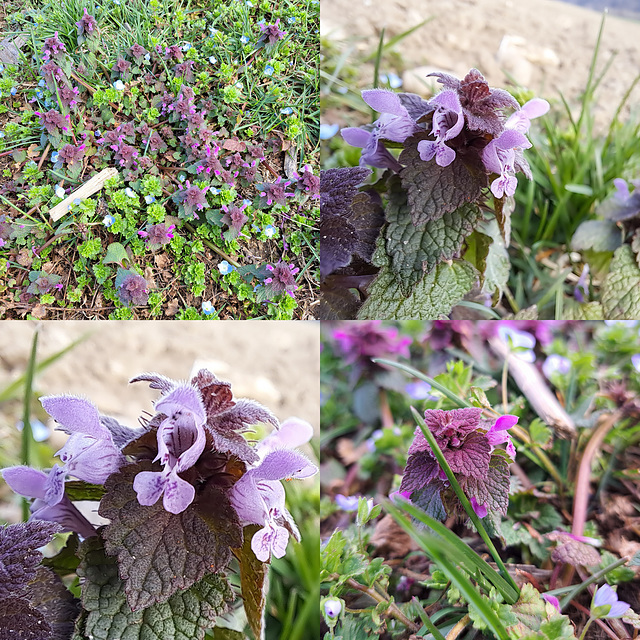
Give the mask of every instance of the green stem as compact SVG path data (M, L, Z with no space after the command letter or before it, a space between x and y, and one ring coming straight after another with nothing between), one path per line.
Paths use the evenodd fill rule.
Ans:
M424 609L419 601L414 595L412 598L412 602L417 609L420 618L424 625L427 629L433 636L437 640L445 640L444 636L431 620L426 613Z
M594 619L590 617L585 626L579 640L584 640L586 633L590 626L594 620Z
M32 394L34 374L36 369L36 359L39 328L35 329L30 356L27 366L25 378L25 390L23 410L23 425L21 447L21 463L25 466L29 466L31 458L30 452L33 438L30 420ZM23 521L28 520L30 514L28 501L23 497L22 504Z
M432 450L440 466L444 471L453 489L479 534L485 543L497 566L504 579L510 584L518 595L520 590L512 577L507 570L498 552L486 531L480 519L475 512L469 500L463 491L445 458L437 442L427 426L419 412L413 407L411 408L414 418L419 425Z
M609 572L629 561L629 557L622 557L598 572L594 574L571 590L565 598L561 601L560 605L561 611L582 591L590 585L596 582L605 576Z

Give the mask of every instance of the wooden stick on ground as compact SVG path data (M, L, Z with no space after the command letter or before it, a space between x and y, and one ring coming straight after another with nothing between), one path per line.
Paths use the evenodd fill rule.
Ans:
M66 214L75 200L84 200L102 189L107 180L118 175L117 169L113 168L107 168L91 178L90 180L82 185L61 202L54 207L49 212L52 220L56 221Z

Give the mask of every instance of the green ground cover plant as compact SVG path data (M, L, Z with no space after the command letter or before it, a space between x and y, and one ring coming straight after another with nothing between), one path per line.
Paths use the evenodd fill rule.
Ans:
M2 30L20 46L15 64L3 63L0 75L0 212L1 314L8 318L259 318L284 319L310 317L317 286L318 243L317 104L318 2L176 2L165 0L95 3L73 2L9 6ZM59 220L53 221L48 212L93 176L108 167L117 170L98 193L85 199L71 199Z
M599 43L606 24L603 18L591 61L588 80L578 104L570 105L562 94L539 95L550 103L550 111L535 120L527 136L532 147L522 146L531 181L519 178L517 188L507 183L509 172L500 174L481 152L484 167L474 164L472 151L500 136L467 119L474 105L464 104L467 120L463 134L449 124L451 135L435 124L440 112L456 114L456 106L443 107L442 93L455 86L447 78L429 100L403 93L398 72L403 70L402 40L415 29L429 30L429 19L388 40L383 33L376 51L363 51L352 42L340 44L324 39L321 73L322 161L327 183L350 167L370 168L372 173L351 174L352 200L325 207L330 215L321 221L332 231L332 218L347 222L354 235L350 244L341 237L336 240L342 259L336 262L335 249L324 255L322 271L322 316L328 319L369 318L434 319L455 313L474 313L478 319L509 317L552 319L636 319L640 278L638 227L638 195L633 192L640 172L640 158L636 143L640 126L640 113L628 100L640 77L634 80L605 127L595 125L596 106L608 98L600 86L616 53L606 58ZM408 132L387 126L391 113L372 114L377 88L393 91L419 127ZM523 109L498 107L504 128L510 129L509 119L525 112L535 96L525 86L504 86ZM353 125L376 136L389 154L385 162L361 136L353 137ZM444 161L426 151L426 144L445 152L448 147L458 152L450 167L466 165L466 170L441 168ZM483 143L469 135L467 128L486 137ZM374 78L363 77L362 69L373 68ZM437 202L440 218L434 220L432 209ZM413 182L418 165L423 178ZM422 208L428 217L418 215L417 208ZM447 170L455 179L445 181ZM426 170L429 163L437 170Z
M638 322L618 322L454 321L383 323L379 322L326 323L322 356L321 525L322 616L325 639L396 638L576 639L632 637L640 623L638 612L640 549L633 531L638 521L638 463L640 435L640 339Z

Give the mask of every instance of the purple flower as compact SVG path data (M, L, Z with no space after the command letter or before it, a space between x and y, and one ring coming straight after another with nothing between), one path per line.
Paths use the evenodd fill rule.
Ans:
M420 380L416 380L405 385L405 392L412 398L416 400L434 400L438 398L429 392L432 388L431 385L424 381Z
M334 599L327 599L324 604L324 608L325 614L328 618L333 619L337 618L342 610L342 604L340 600Z
M222 222L227 225L229 229L228 233L229 239L237 238L240 234L243 226L247 222L248 218L243 212L247 208L247 203L239 207L235 206L228 207L222 204L221 208L225 213L221 218Z
M336 504L344 511L355 511L358 509L359 497L357 496L345 496L342 494L336 494L334 499Z
M436 138L435 142L425 140L418 143L417 147L422 160L429 161L435 156L437 164L442 167L446 167L454 161L456 153L451 147L447 146L445 142L451 140L461 133L464 123L464 114L456 91L444 90L429 102L435 107L432 123L432 132Z
M78 36L88 35L94 35L94 33L97 29L97 23L94 17L88 13L86 8L84 8L82 17L79 21L75 23L77 27Z
M130 52L133 57L138 61L139 61L139 59L146 55L147 52L145 48L140 45L141 44L136 43L130 48Z
M492 139L482 152L483 163L489 172L499 174L498 178L491 183L491 191L496 198L501 198L505 195L514 196L517 185L517 179L515 175L517 158L516 151L524 148L528 148L532 146L526 136L515 129L507 129L496 138Z
M564 375L568 374L571 369L571 363L568 358L555 354L550 354L546 359L542 366L542 370L545 376L548 380L555 374Z
M124 305L128 306L132 304L137 305L143 305L147 303L149 294L149 289L148 284L142 276L131 270L118 269L115 284L117 293L120 300Z
M260 26L262 33L259 41L266 41L269 45L273 45L279 40L283 38L287 34L278 28L278 26L280 19L278 18L275 23L271 25L263 24Z
M344 323L332 332L333 339L337 342L347 364L358 363L369 366L371 358L387 357L395 355L400 355L406 358L410 357L408 347L413 340L409 337L399 337L397 327L383 327L379 320L354 323Z
M382 143L383 139L399 142L403 142L419 129L417 125L401 102L399 96L395 92L379 89L362 91L362 97L367 104L377 111L383 114L374 124L372 132L359 128L347 128L342 130L341 134L347 143L353 146L361 147L363 151L360 160L360 166L368 165L381 168L390 168L397 172L400 168L399 164Z
M69 166L72 166L77 163L81 162L84 157L85 149L85 145L83 144L77 147L71 144L67 144L59 151L58 158L59 158L58 162L62 161Z
M298 447L308 442L313 437L313 427L307 422L301 419L294 417L290 417L280 424L280 428L273 432L258 444L256 451L262 459L269 453L274 450L286 448L290 449Z
M617 594L607 583L596 590L591 603L591 617L599 619L610 618L620 618L631 608L628 603L618 600Z
M261 529L255 533L251 541L251 547L258 559L263 562L267 562L272 554L277 558L284 556L290 532L297 535L297 529L285 506L285 493L280 479L307 478L318 472L318 468L300 453L286 449L280 449L268 453L257 466L249 469L232 488L231 501L243 525L252 524L262 525Z
M64 55L66 51L65 45L60 39L57 30L52 37L45 39L43 49L43 60L46 62L53 58L59 60L64 59Z
M299 272L299 268L295 267L294 264L287 264L281 260L274 265L267 265L266 269L270 271L272 275L264 280L266 286L268 285L269 295L276 295L285 293L291 297L294 297L293 291L297 289L294 276Z
M149 226L146 230L140 231L137 234L144 238L148 246L152 251L156 250L162 246L168 244L174 236L173 231L176 227L175 225L168 226L164 223L160 223L158 224Z
M496 445L506 443L505 450L512 460L515 460L516 451L510 435L506 432L518 422L518 416L508 415L500 416L486 434L488 440L491 446L491 452L495 449Z
M542 598L550 604L556 609L558 613L561 613L561 609L560 604L558 598L552 595L548 594L544 593L546 594L542 594Z
M274 202L279 205L286 205L286 197L291 197L295 195L295 193L286 191L286 188L291 184L289 181L283 182L282 177L278 177L275 183L265 183L257 184L256 187L260 194L261 198L265 200L267 205L271 206Z
M89 522L78 510L64 493L64 485L61 479L60 468L56 465L47 473L24 466L11 467L1 470L4 479L14 492L22 496L35 499L31 506L31 519L36 519L59 523L68 531L75 531L85 538L96 535L96 531Z
M110 475L118 470L125 462L125 458L115 445L110 430L103 425L97 408L90 402L78 397L62 395L42 397L40 400L44 409L60 425L59 429L70 435L64 447L56 453L64 463L64 471L84 481L96 484L103 484Z
M64 131L68 130L67 123L68 125L69 115L64 116L54 109L52 109L45 113L34 112L40 119L44 127L49 134L56 134L59 130Z
M472 507L474 511L479 518L485 518L488 512L486 505L479 505L476 499L475 496L471 496L470 501Z
M187 179L186 184L186 189L175 194L175 199L183 204L184 214L189 217L192 216L197 219L197 216L196 210L202 210L207 203L206 196L206 192L209 188L208 186L201 189L196 185L191 185Z
M160 399L155 405L155 409L166 416L159 426L157 432L158 454L155 460L159 460L163 467L163 471L159 472L144 471L137 474L134 480L133 487L137 494L139 503L143 505L154 505L163 494L163 505L166 511L176 514L181 513L194 501L195 489L192 484L181 478L178 474L192 467L197 461L204 449L206 440L204 425L206 421L206 412L198 390L192 386L184 384L176 387Z
M577 283L574 289L574 296L576 300L580 303L584 303L589 293L589 288L588 279L590 271L589 264L584 264L581 274Z
M508 118L505 124L505 129L512 129L524 134L528 133L532 119L545 115L550 110L550 105L546 100L538 98L534 98L525 103L522 107Z
M501 322L498 331L498 337L509 346L517 356L526 361L531 363L535 361L535 355L533 351L536 341L534 336L524 331L520 331L502 323Z

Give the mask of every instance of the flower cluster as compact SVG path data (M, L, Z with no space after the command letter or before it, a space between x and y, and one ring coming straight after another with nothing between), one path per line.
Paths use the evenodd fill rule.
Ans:
M401 337L397 328L392 326L386 327L378 320L364 322L352 323L342 323L338 328L333 330L332 335L344 357L345 364L351 364L363 367L372 366L371 358L382 358L399 355L405 358L409 358L409 346L413 340L409 337Z
M433 435L447 462L478 516L483 518L490 513L506 514L508 503L509 477L508 464L515 459L515 448L507 431L518 422L517 416L505 415L494 421L483 420L481 408L466 408L449 411L437 410L426 410L424 416L426 425ZM428 442L419 427L415 431L414 440L409 450L407 463L400 488L401 494L436 518L442 520L451 515L461 516L464 511L443 470L438 463ZM502 444L506 445L505 449L497 447Z
M273 296L285 293L291 297L294 297L293 291L297 289L294 276L300 271L294 264L287 264L281 260L274 265L267 265L266 269L270 271L271 275L267 278L264 281L268 296Z
M514 194L517 183L515 173L520 171L531 179L530 169L521 151L531 146L526 136L532 119L545 114L550 105L542 99L532 99L521 108L516 100L504 90L490 88L479 71L472 69L462 81L445 73L433 73L445 88L428 102L410 94L399 94L384 90L363 91L363 98L368 105L383 115L369 128L348 128L341 131L344 138L349 144L363 148L360 164L389 169L395 172L402 171L402 156L399 162L384 145L385 141L403 144L410 139L415 139L419 156L424 163L434 161L439 167L447 167L458 160L469 166L482 167L487 175L498 175L491 183L491 190L496 198ZM508 108L516 111L508 118L503 114Z
M174 224L168 226L164 223L157 224L148 226L146 230L138 231L138 235L144 238L149 249L153 251L157 250L162 246L168 244L174 236L173 232L176 227Z
M134 271L119 268L115 283L116 290L119 298L122 303L127 306L134 305L144 305L148 302L149 292L149 287L147 281L140 275Z
M274 24L268 25L263 23L260 27L261 31L259 42L264 42L269 45L273 45L286 36L286 32L280 30L278 26L280 21L279 17Z
M65 483L68 476L94 484L110 486L112 479L128 469L133 459L142 470L134 473L132 484L140 509L151 507L161 500L164 510L172 514L181 514L194 505L198 494L213 490L225 492L217 497L235 511L240 525L256 524L261 527L252 538L251 546L259 560L267 562L272 554L278 558L284 554L290 534L299 539L298 529L285 506L283 479L307 478L317 473L318 468L295 449L309 440L314 433L310 424L293 417L280 424L273 414L257 402L245 399L235 400L229 384L218 379L209 371L201 370L189 383L180 383L156 374L141 374L130 382L145 381L162 393L155 405L155 415L143 422L143 428L129 429L112 418L102 415L90 401L74 396L48 396L41 399L43 407L69 437L64 447L57 452L62 464L57 464L47 473L26 467L13 467L2 470L3 478L17 494L32 498L32 518L54 522L85 537L96 536L97 530L78 510L66 494ZM254 448L241 434L259 422L271 424L278 429ZM216 504L208 505L215 512Z

